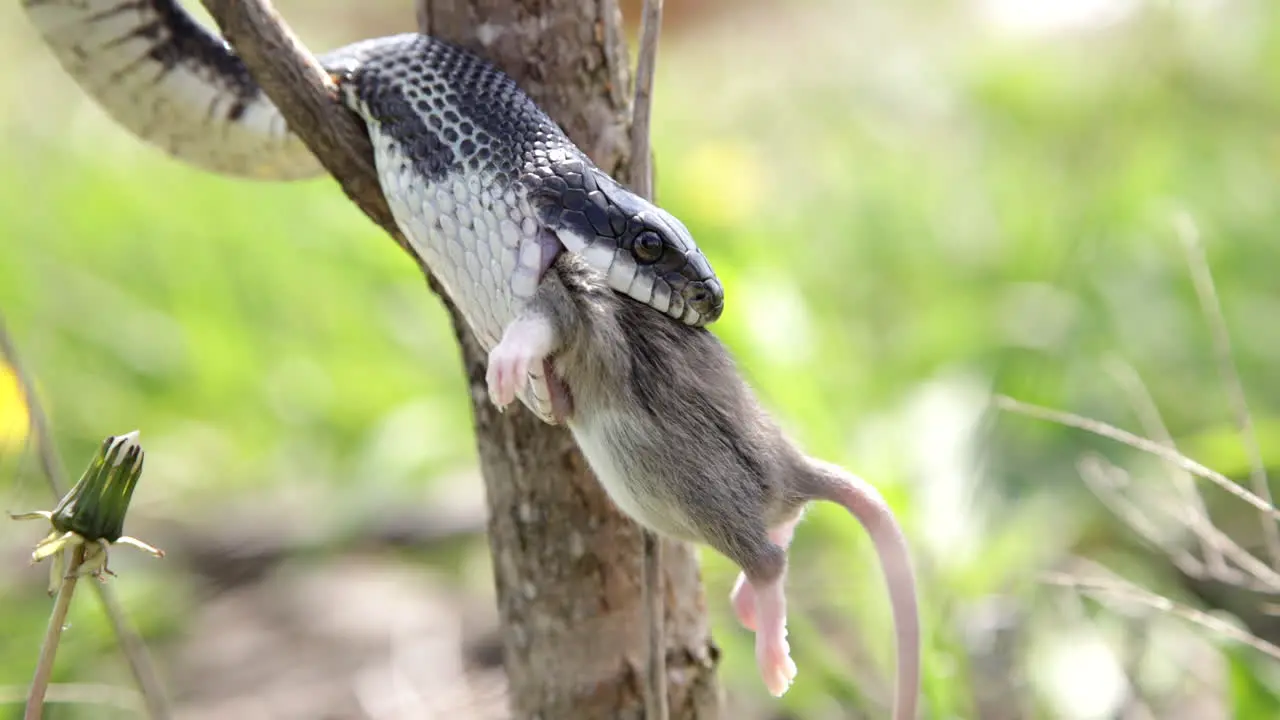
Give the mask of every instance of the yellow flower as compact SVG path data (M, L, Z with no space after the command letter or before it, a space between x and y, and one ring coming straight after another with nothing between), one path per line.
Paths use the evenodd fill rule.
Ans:
M20 447L25 443L29 425L29 414L16 371L0 360L0 448L9 447Z

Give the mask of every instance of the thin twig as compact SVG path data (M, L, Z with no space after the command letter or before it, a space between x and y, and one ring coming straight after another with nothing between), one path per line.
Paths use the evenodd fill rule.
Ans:
M147 708L148 717L154 720L167 720L171 715L166 694L144 641L128 622L124 610L110 585L95 582L93 585ZM56 500L61 498L67 491L68 483L54 446L46 415L34 389L34 384L22 363L15 344L8 332L2 315L0 315L0 350L16 378L28 413L30 433L34 436L35 447L47 482Z
M40 720L56 654L72 598L78 579L80 567L84 563L86 546L80 543L74 549L52 610L33 679L28 693L24 715L24 720Z
M642 21L632 108L631 139L631 183L633 191L645 198L652 200L654 196L651 145L651 134L652 95L656 65L656 60L663 5L662 0L645 0L642 13Z
M125 611L112 587L107 584L95 583L93 584L122 652L126 659L147 709L148 716L154 720L164 720L171 716L166 693L145 643L142 638L128 622Z
M1210 540L1210 531L1213 527L1205 503L1191 474L1179 468L1172 468L1171 474L1174 487L1183 498L1184 503L1181 507L1184 521L1198 538L1208 572L1215 577L1227 577L1227 570L1221 546ZM1144 428L1145 433L1172 450L1177 451L1177 446L1163 419L1155 402L1137 370L1130 364L1118 358L1109 362L1111 373L1129 397L1131 405Z
M1265 465L1242 383L1236 365L1228 330L1197 228L1189 214L1180 212L1175 219L1175 229L1185 248L1189 268L1198 298L1210 330L1219 372L1223 380L1251 467L1250 475L1253 492L1270 505L1272 501ZM1280 528L1269 514L1261 513L1260 517L1265 545L1274 570L1280 571Z
M11 369L17 381L27 411L30 434L34 436L38 456L43 472L55 497L60 499L67 490L66 484L61 481L65 474L56 451L52 444L47 417L37 398L31 377L26 370L8 331L3 315L0 313L0 350L6 363Z
M1156 456L1199 477L1209 480L1239 499L1271 517L1280 519L1280 511L1222 474L1212 470L1172 449L1105 423L1070 413L1025 403L1000 395L993 399L998 408L1030 417L1080 429L1121 443Z
M662 569L662 541L655 533L646 529L643 532L643 602L648 632L645 696L645 716L647 720L667 720L669 712L667 698L664 601Z
M1204 556L1203 565L1183 551L1160 544L1155 538L1147 537L1162 548L1180 570L1192 577L1214 580L1257 592L1273 593L1280 592L1280 574L1274 570L1212 524L1201 496L1190 473L1173 467L1173 482L1184 500L1171 510L1166 502L1158 501L1154 504L1167 515L1181 519L1199 540ZM1108 361L1111 373L1130 397L1130 401L1146 432L1171 450L1178 449L1164 422L1154 401L1136 369L1122 359ZM1126 505L1125 509L1111 508L1136 531L1147 536L1143 528L1138 527L1138 516L1145 520L1145 514L1153 508L1151 503L1137 504L1125 498L1120 500L1118 490L1114 498ZM1116 466L1105 463L1114 472L1126 472ZM1099 476L1084 477L1086 484Z
M1108 595L1164 612L1251 647L1275 659L1280 660L1280 647L1261 639L1218 618L1133 585L1117 580L1083 577L1066 573L1051 572L1041 576L1044 583L1070 588L1096 595Z
M1178 548L1170 547L1157 537L1158 533L1143 511L1151 508L1142 508L1119 492L1114 481L1104 477L1102 473L1126 475L1126 471L1099 456L1089 455L1082 459L1078 466L1085 480L1105 504L1118 503L1112 510L1134 530L1161 548L1181 571L1192 577L1210 579L1244 588L1256 592L1274 594L1280 592L1280 575L1213 525L1209 525L1204 529L1206 542L1222 551L1225 557L1238 565L1239 569L1224 563L1220 572L1206 576L1203 565L1196 559ZM1177 513L1161 507L1168 515L1177 517ZM1104 483L1110 484L1108 488L1094 487ZM1087 464L1096 464L1097 468L1087 468Z
M1209 539L1224 551L1225 557L1238 565L1241 572L1237 572L1235 568L1227 565L1222 573L1212 577L1217 581L1246 589L1255 592L1273 594L1280 593L1280 574L1273 570L1264 562L1246 550L1216 527L1210 526L1207 532Z
M45 696L45 704L75 704L109 706L134 714L141 713L144 709L139 693L131 689L113 685L84 683L49 683ZM16 704L25 702L29 689L26 685L0 686L0 704Z
M1131 500L1121 489L1124 484L1120 479L1128 480L1128 472L1098 455L1089 452L1077 460L1077 470L1085 484L1104 505L1133 531L1164 552L1179 570L1192 577L1204 577L1205 571L1203 563L1191 553L1168 542L1163 533L1139 505Z
M630 173L632 190L651 201L654 195L652 156L650 141L652 94L663 5L662 0L645 0L643 7L640 42L635 80L631 125L631 164ZM648 720L668 720L664 615L664 596L662 590L662 543L654 532L642 527L643 555L643 597L648 635L645 693L645 715Z

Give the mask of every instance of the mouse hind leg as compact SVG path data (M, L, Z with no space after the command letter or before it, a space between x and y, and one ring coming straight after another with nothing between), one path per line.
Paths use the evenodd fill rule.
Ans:
M730 596L730 599L736 615L741 624L749 630L755 631L757 626L756 619L756 601L755 592L745 572L740 572ZM790 545L796 528L801 518L801 513L797 513L795 517L769 530L768 535L771 541L786 550Z
M730 595L730 600L736 616L743 627L754 632L757 628L756 599L754 589L745 572L740 572ZM771 541L786 550L790 545L796 528L803 513L797 513L795 517L777 526L769 531L768 535Z
M786 549L775 541L762 529L758 537L747 538L745 542L725 543L717 549L739 565L753 599L757 664L763 681L770 693L778 697L785 693L796 675L797 669L790 657L786 634L786 602L784 592L784 583L787 561Z

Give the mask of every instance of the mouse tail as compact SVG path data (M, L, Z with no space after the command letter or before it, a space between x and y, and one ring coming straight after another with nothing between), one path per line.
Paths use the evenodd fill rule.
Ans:
M888 589L895 625L897 666L894 720L916 720L921 670L920 627L916 583L907 541L899 523L880 493L866 481L833 464L807 457L812 479L810 493L816 498L830 501L845 507L867 530L878 556Z

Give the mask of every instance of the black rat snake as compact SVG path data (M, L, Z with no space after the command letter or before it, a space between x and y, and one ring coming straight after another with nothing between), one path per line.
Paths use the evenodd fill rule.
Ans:
M404 34L356 42L318 57L337 82L343 102L366 122L381 186L399 228L451 297L486 350L493 347L536 288L540 276L564 248L606 273L610 287L687 324L713 323L723 308L723 288L686 227L670 214L627 189L598 168L508 76L474 54L423 34ZM224 40L209 32L174 0L20 0L26 13L64 69L120 126L182 161L215 173L253 179L285 180L315 177L324 171ZM544 371L539 367L521 400L545 420L553 421Z

